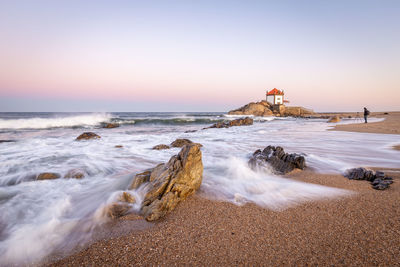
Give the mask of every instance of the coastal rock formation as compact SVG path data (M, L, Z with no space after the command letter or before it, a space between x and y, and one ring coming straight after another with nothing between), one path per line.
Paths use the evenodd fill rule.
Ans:
M336 116L331 117L327 122L330 123L336 123L341 121L340 117L336 115Z
M245 117L247 118L241 118L237 119L227 122L220 122L216 123L209 127L203 129L216 128L228 128L234 126L241 126L252 125L253 123L253 119L249 117Z
M40 173L37 177L36 179L39 180L48 180L57 179L61 177L58 173L54 173L47 172L43 173Z
M120 126L118 123L106 123L108 124L104 124L103 127L104 128L116 128Z
M171 148L167 145L163 144L160 144L155 146L151 149L156 150L161 150L167 149Z
M84 177L85 176L85 172L79 169L71 169L73 170L69 170L64 176L64 178L71 178L80 179Z
M228 112L228 115L244 115L265 116L288 116L303 117L315 114L312 110L302 107L296 107L281 105L274 105L264 100L258 102L252 102L246 105L234 110Z
M183 147L185 145L192 144L193 142L191 140L187 139L177 139L169 145L171 145L171 147Z
M181 150L178 155L171 157L168 163L158 165L154 168L136 175L131 184L130 189L135 189L140 187L141 185L148 186L148 190L142 203L141 211L147 221L154 221L164 216L169 212L175 209L176 205L192 194L200 187L202 180L203 167L202 160L202 155L200 149L200 145L192 143L184 146Z
M87 132L83 133L75 139L78 140L82 140L97 139L101 138L100 136L92 132Z
M306 167L305 160L304 156L295 153L291 154L285 152L283 148L279 146L276 147L272 146L267 146L263 151L259 149L255 151L249 161L249 165L253 168L257 166L265 166L266 164L272 167L277 173L282 174L286 174L297 168L302 170Z
M373 172L372 170L368 170L364 168L360 167L361 168L355 168L347 170L343 177L345 177L349 179L356 180L364 180L369 181L374 189L379 190L383 190L389 188L390 184L392 184L394 180L390 177L385 175L384 172L380 171Z
M272 107L267 101L263 100L264 101L256 102L257 103L252 102L235 110L230 111L229 110L228 115L244 115L265 116L269 116L273 115L272 108Z

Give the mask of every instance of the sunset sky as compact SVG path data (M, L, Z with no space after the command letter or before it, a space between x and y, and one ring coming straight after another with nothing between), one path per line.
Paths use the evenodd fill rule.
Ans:
M0 0L0 111L224 111L265 98L265 91L275 87L284 90L291 105L300 105L319 111L359 111L366 105L371 111L400 110L400 1L370 1L366 0L322 1L149 1L8 1Z

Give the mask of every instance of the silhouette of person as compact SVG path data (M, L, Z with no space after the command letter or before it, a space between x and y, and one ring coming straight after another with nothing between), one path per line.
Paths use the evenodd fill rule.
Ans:
M364 119L366 124L367 122L367 118L370 113L370 112L365 106L364 108Z

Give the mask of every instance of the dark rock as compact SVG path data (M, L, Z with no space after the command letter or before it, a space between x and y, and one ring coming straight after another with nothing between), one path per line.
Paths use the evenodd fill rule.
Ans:
M187 139L177 139L169 145L171 145L171 147L182 147L186 145L194 143L191 140Z
M116 128L120 126L118 123L106 123L108 124L104 124L103 127L104 128Z
M155 146L151 149L155 150L159 150L167 149L171 148L167 145L163 144L160 144Z
M115 145L115 148L123 148L123 146L121 145Z
M75 139L78 140L82 140L97 139L101 138L100 136L92 132L86 132L82 134Z
M0 143L6 143L13 142L17 142L14 140L0 140Z
M245 117L247 118L241 118L237 119L227 122L218 122L214 124L209 127L203 129L214 128L227 128L235 126L241 126L252 125L253 123L253 119L249 117Z
M142 185L148 187L141 206L141 212L147 221L154 221L164 216L169 212L175 209L176 205L194 193L200 187L202 180L203 166L202 161L202 157L199 144L189 144L182 147L178 155L173 156L166 164L160 164L154 168L146 171L135 176L130 187L132 189L136 189Z
M291 154L286 153L282 147L267 146L263 151L259 150L255 151L249 161L249 165L253 168L260 166L271 166L277 173L281 174L285 174L297 168L302 170L305 169L306 165L304 156L295 153Z
M45 172L47 173L40 173L37 177L36 179L39 180L48 180L57 179L61 177L58 173L51 173Z
M185 133L190 133L197 132L197 130L189 130L185 131Z
M366 168L355 168L347 170L344 176L350 179L359 180L363 180L370 181L373 188L377 190L383 190L389 188L389 185L393 183L393 179L391 177L385 176L384 172L380 171L376 171L375 174L373 171L365 169Z

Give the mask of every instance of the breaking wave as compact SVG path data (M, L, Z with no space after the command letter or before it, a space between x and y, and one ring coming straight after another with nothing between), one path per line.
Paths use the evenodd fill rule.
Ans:
M53 117L45 118L37 117L18 119L0 119L0 129L43 129L50 128L73 127L87 127L99 125L101 123L107 122L111 120L111 115L106 113L97 113L95 114L85 114L63 117Z

